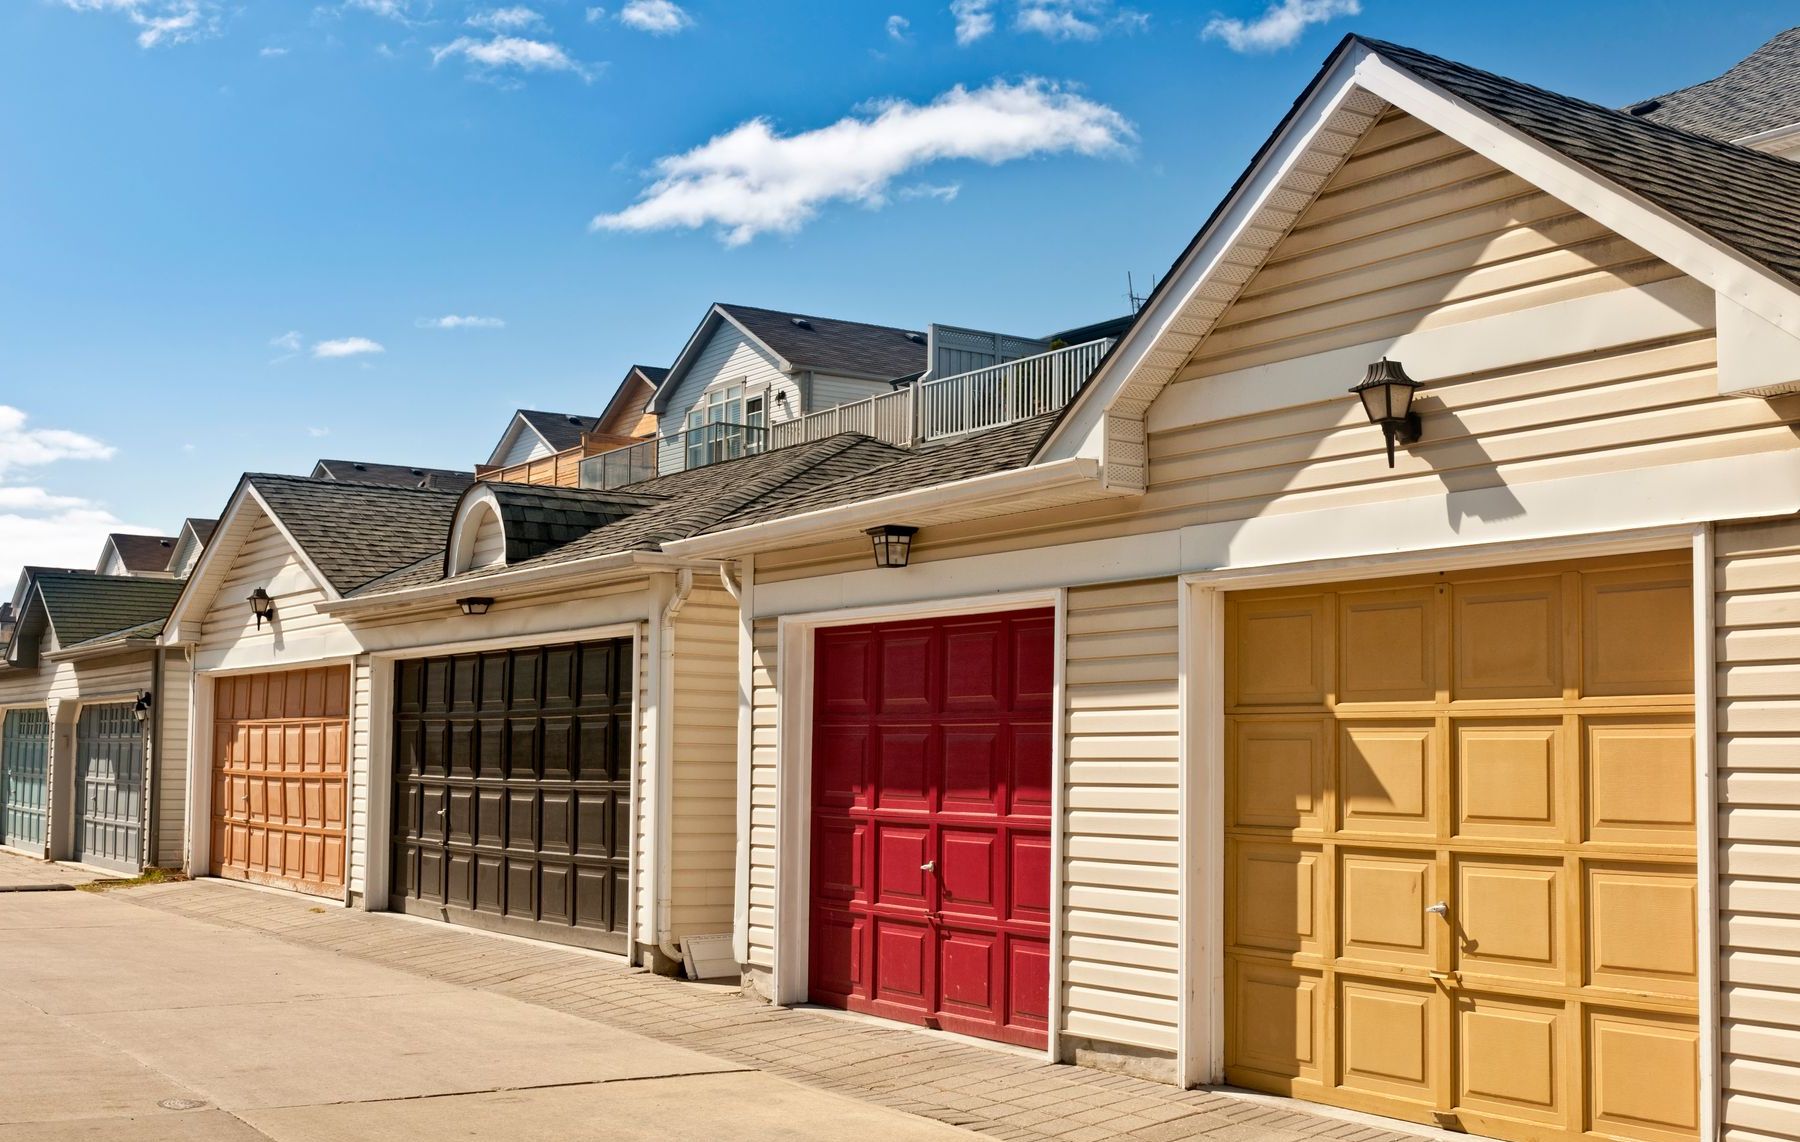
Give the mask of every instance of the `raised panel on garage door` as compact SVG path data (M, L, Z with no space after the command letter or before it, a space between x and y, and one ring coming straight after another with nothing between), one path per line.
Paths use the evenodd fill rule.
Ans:
M49 725L47 710L41 709L17 709L5 712L0 728L0 844L41 851L46 839L46 789Z
M1696 1138L1699 1098L1693 701L1686 555L1638 556L1228 596L1226 694L1226 1079L1242 1085L1511 1140Z
M810 996L816 1002L1019 1044L1044 1044L1049 1003L1050 771L1054 661L1052 612L1033 611L826 629L817 633L812 748L812 880Z
M342 896L345 882L347 804L349 793L349 738L350 668L339 666L218 678L214 683L214 725L211 870L216 875L326 896Z
M136 720L131 702L83 707L77 721L75 783L76 792L74 854L77 861L125 871L137 871L141 860L145 749L141 723Z
M402 910L476 927L614 951L625 951L630 837L630 756L633 669L630 638L402 661L397 667L394 761L394 902Z

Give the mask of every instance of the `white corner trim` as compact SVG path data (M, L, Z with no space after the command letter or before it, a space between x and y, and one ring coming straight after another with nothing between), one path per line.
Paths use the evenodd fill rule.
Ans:
M854 530L902 519L929 522L933 512L943 508L1015 501L1022 496L1093 483L1096 496L1106 492L1098 484L1099 464L1084 456L1050 463L1037 464L950 483L934 485L784 517L664 544L664 551L670 555L691 558L736 556L812 541L844 538Z
M1297 108L1259 161L1224 203L1159 289L1156 301L1137 319L1078 397L1075 406L1041 446L1039 454L1046 461L1078 455L1100 457L1104 450L1103 427L1116 402L1118 391L1141 370L1155 369L1171 375L1181 362L1158 358L1158 349L1182 323L1185 315L1222 266L1225 260L1334 116L1354 94L1353 73L1370 50L1358 44L1338 59L1320 79L1305 104Z
M1720 1015L1722 938L1719 893L1720 865L1717 767L1716 702L1717 696L1714 540L1712 524L1702 524L1692 531L1692 574L1694 677L1696 891L1698 955L1698 1044L1700 1079L1700 1138L1718 1138L1723 1096Z

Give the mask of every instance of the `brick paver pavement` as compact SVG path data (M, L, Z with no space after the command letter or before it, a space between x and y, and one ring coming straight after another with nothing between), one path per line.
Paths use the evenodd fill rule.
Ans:
M691 986L583 953L324 905L301 898L202 881L141 887L115 893L115 898L209 922L247 928L438 980L500 994L671 1042L787 1079L1004 1139L1022 1142L1173 1142L1182 1138L1217 1142L1288 1142L1321 1138L1337 1142L1415 1142L1419 1137L1282 1107L1218 1091L1180 1091L1170 1086L1081 1067L1053 1065L1014 1053L814 1011L778 1009L728 989Z

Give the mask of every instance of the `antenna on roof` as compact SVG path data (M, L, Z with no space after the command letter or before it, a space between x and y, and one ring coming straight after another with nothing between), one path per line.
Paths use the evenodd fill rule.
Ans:
M1134 315L1139 312L1148 299L1149 294L1140 295L1136 292L1131 272L1128 270L1127 274L1128 284L1127 296L1131 311ZM1157 285L1157 279L1153 274L1150 286L1150 293L1154 293Z

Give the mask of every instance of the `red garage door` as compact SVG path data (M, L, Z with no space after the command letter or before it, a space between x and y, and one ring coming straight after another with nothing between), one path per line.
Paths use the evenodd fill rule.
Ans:
M1054 618L1047 610L827 629L817 634L812 773L813 792L810 993L814 1002L1023 1045L1045 1045L1049 971L1050 801Z

